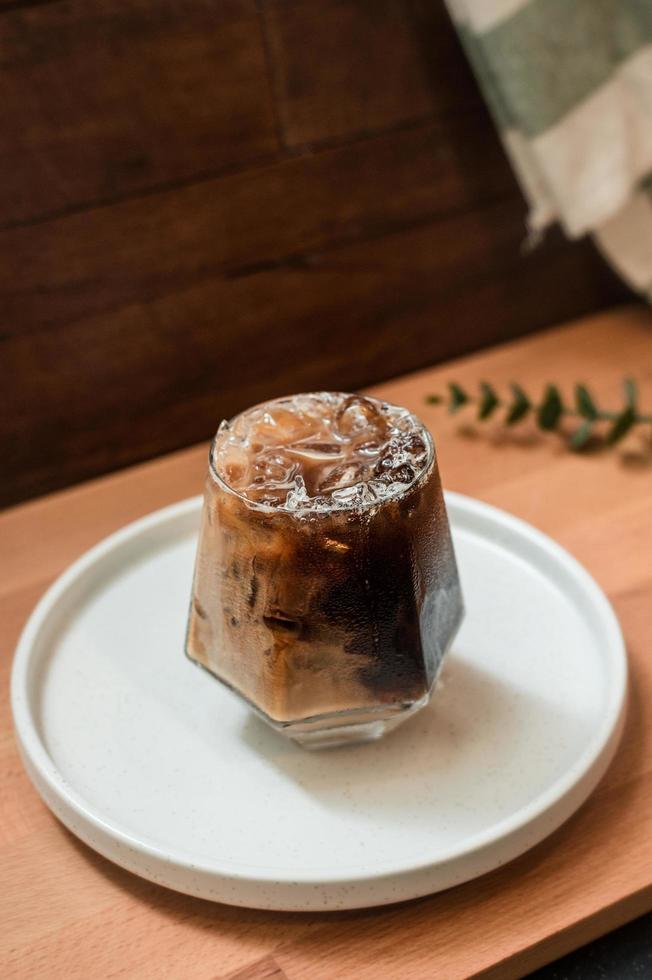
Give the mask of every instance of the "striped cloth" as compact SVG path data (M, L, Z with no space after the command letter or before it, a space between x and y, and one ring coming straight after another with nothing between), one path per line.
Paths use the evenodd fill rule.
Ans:
M534 240L551 223L558 220L571 238L591 232L608 260L631 286L652 301L652 0L445 0L490 107L530 209L529 226Z

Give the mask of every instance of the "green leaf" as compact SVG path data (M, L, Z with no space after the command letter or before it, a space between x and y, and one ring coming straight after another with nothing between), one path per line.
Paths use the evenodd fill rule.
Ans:
M478 415L478 420L485 420L493 413L499 404L499 400L493 387L489 384L485 382L481 382L480 386L481 392L481 397L479 402Z
M555 385L549 384L546 389L543 401L539 407L537 415L537 420L540 427L545 430L553 430L556 426L563 412L563 405L560 393L558 389Z
M569 443L572 450L579 451L586 447L593 433L593 420L587 418L576 430L571 437Z
M635 423L637 418L635 410L630 404L618 416L615 420L606 437L606 441L608 445L613 445L622 439L632 427Z
M507 425L513 425L523 418L530 411L532 406L529 398L521 386L513 382L511 388L513 396L512 402L505 420Z
M443 396L436 394L431 394L426 397L426 403L435 405L442 404L444 400Z
M579 414L588 420L595 420L598 416L598 409L593 399L585 385L578 383L575 387L575 393L577 410Z
M469 401L469 396L456 382L450 382L448 386L450 391L449 412L453 414Z
M634 410L636 409L637 397L637 385L635 380L631 378L626 378L623 384L626 406Z

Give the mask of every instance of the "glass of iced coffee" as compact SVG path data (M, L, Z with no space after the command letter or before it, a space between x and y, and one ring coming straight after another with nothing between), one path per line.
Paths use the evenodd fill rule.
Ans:
M423 424L407 410L369 397L320 391L277 399L254 407L221 424L212 445L186 642L186 654L240 696L273 728L312 748L378 738L429 702L443 657L461 621L463 604L433 442Z

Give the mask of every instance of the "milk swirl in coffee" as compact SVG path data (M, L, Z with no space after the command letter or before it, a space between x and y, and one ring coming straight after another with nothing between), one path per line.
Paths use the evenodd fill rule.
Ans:
M457 574L432 440L420 421L407 410L370 398L322 391L279 399L254 407L220 426L212 447L187 640L187 654L250 702L268 721L294 735L327 727L382 725L425 701L446 648L461 618L462 606Z

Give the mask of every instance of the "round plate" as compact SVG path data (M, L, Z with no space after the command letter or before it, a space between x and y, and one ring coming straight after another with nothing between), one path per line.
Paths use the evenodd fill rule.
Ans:
M49 590L31 616L18 646L12 677L12 703L19 742L28 773L45 802L72 832L110 860L152 881L203 898L252 907L293 910L349 908L390 903L437 891L494 869L534 845L560 825L591 792L609 764L622 729L626 688L626 660L620 628L608 601L584 569L557 544L522 521L467 497L446 495L468 612L430 705L381 742L311 753L265 727L241 702L183 656L183 641L201 502L198 498L168 507L114 534L77 561Z

